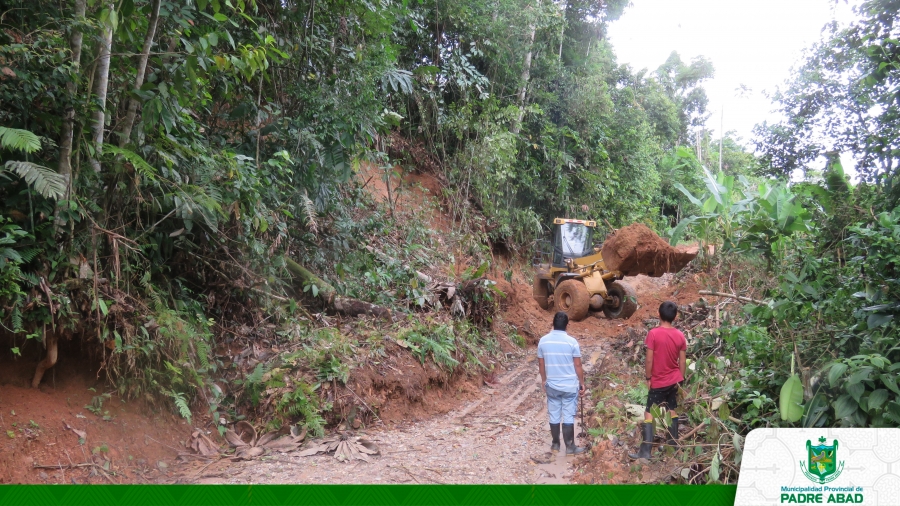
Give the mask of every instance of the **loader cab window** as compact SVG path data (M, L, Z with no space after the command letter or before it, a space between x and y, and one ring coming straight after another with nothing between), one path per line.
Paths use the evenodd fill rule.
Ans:
M565 258L577 258L589 255L593 252L592 246L593 246L592 240L593 228L580 223L566 223L555 226L554 239L554 246L553 265L557 267L565 267Z

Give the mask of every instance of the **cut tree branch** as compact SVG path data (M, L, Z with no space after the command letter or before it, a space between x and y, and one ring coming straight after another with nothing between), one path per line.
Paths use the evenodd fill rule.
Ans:
M705 295L721 297L731 298L745 302L748 302L758 304L767 304L767 302L760 300L738 295L712 291L700 290L698 293L701 295Z
M355 299L339 296L334 287L298 263L288 257L284 258L288 270L305 285L315 285L318 291L318 295L325 303L327 307L340 314L347 316L358 316L364 314L368 314L388 319L393 318L390 310L384 307Z

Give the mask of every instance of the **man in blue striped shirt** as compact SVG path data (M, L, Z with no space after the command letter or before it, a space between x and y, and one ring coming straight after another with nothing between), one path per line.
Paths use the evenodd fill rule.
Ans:
M553 330L540 339L537 352L543 391L547 397L547 401L552 439L551 452L558 452L560 448L560 422L562 422L562 432L567 454L578 454L583 452L584 448L576 447L574 439L574 422L578 399L585 392L584 377L581 361L580 347L577 341L566 333L568 318L565 312L557 312L553 321Z

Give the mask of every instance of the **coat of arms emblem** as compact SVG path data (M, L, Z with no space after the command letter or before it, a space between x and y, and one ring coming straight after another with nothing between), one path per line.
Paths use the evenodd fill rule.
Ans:
M826 437L819 437L818 444L813 445L810 439L806 443L808 460L800 462L802 471L807 478L816 483L823 484L830 482L837 478L843 471L844 461L837 461L838 441L834 440L832 445L826 445Z

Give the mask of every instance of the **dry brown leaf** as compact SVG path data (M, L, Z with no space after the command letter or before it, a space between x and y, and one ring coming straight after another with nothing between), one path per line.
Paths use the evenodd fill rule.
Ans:
M298 440L304 440L307 434L307 428L303 427L301 428L295 425L296 426L291 426L290 431L291 436L292 436Z
M255 446L264 447L268 443L273 440L278 436L278 432L270 432L261 436L256 442Z
M257 438L257 434L255 430L252 425L245 421L240 421L235 424L235 431L239 438L247 444L247 445L254 446L256 442Z
M333 453L333 457L341 462L348 462L354 460L361 460L367 462L371 462L369 455L377 455L380 453L378 447L370 441L346 434L342 434L322 439L312 444L306 449L298 453L299 456L310 456L322 453Z
M86 439L87 433L86 435L86 431L84 431L76 429L68 424L64 421L63 421L65 429L67 430L71 430L76 436L82 439Z
M275 451L284 452L289 452L297 450L303 441L291 436L283 436L281 437L265 443L265 448Z
M306 449L302 451L297 454L299 456L310 456L315 455L321 453L327 453L327 445L316 445Z
M265 453L264 449L260 447L245 446L237 449L235 453L234 457L238 459L246 459L248 460L256 457L261 456Z
M230 445L234 447L238 447L249 446L246 442L242 440L240 436L234 431L231 429L227 429L225 433L225 439Z

